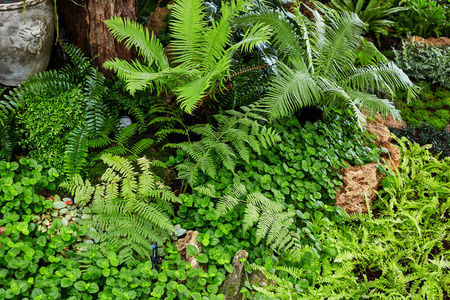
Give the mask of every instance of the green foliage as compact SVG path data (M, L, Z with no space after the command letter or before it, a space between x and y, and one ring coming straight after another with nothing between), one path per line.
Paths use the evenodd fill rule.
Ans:
M257 45L268 40L269 31L261 25L256 25L247 30L240 42L230 46L231 22L239 13L245 9L245 3L240 0L222 4L221 11L222 15L220 19L209 24L204 19L205 14L200 0L180 0L173 5L171 27L173 41L170 48L171 60L165 54L162 46L157 39L141 26L134 22L117 18L105 21L112 34L119 42L124 42L127 47L135 46L144 60L145 64L135 61L130 63L123 60L117 59L105 63L105 67L116 71L119 77L126 81L128 90L133 93L137 90L148 88L150 92L155 90L158 94L169 89L175 94L182 109L189 113L193 112L207 96L214 97L215 90L224 88L223 81L229 74L233 54L238 50L250 51Z
M70 59L70 64L57 71L50 70L32 76L4 97L7 100L0 103L0 110L14 113L27 138L20 143L31 150L31 155L40 162L57 167L62 171L63 154L66 143L70 142L68 150L79 149L75 135L80 134L81 128L85 127L86 134L95 134L104 128L106 120L110 118L107 107L103 100L107 89L104 76L95 68L91 66L91 59L85 57L81 51L72 45L64 45L64 50ZM73 152L66 155L73 156L65 159L65 168L72 172L81 168L80 166L71 166L67 163L83 162L83 157L72 157L77 153L81 154L84 152ZM68 133L75 130L72 134Z
M331 8L335 9L338 11L346 11L356 13L361 21L365 23L364 27L367 32L372 32L378 34L388 35L387 27L388 28L392 27L395 23L392 19L394 14L405 10L405 8L396 6L395 1L391 0L387 1L379 0L331 0L329 3Z
M403 118L409 125L418 126L426 123L438 131L440 131L445 128L447 124L450 124L450 91L444 88L438 87L432 89L429 83L423 82L419 82L418 85L422 87L418 100L408 104L404 98L405 95L400 94L398 99L396 101L398 109L401 111Z
M419 144L422 146L428 145L427 147L431 146L428 150L435 155L439 155L441 158L450 156L450 133L446 131L437 131L433 128L426 124L419 126L415 126L409 125L406 127L399 129L391 129L394 134L399 138L403 136L407 138L410 142L414 142Z
M268 148L280 141L280 136L270 128L259 123L266 121L261 115L263 111L255 104L248 107L241 107L243 112L229 110L222 114L218 114L214 116L217 123L217 129L210 124L195 127L190 130L202 137L198 142L186 142L176 145L187 153L188 159L182 164L177 165L178 172L180 178L186 179L191 186L198 186L198 177L201 172L208 175L212 178L216 178L217 172L222 166L231 172L235 170L236 161L241 160L249 163L251 151L260 154L262 149Z
M299 282L304 277L301 269L285 269L276 280L278 285L285 290L273 287L257 290L271 297L271 290L278 290L278 299L290 299L289 294L298 293L297 299L356 299L360 298L381 299L444 299L450 295L449 283L450 277L448 270L450 266L449 232L450 190L450 159L438 160L425 149L416 144L410 144L403 139L398 141L402 154L399 174L390 174L382 181L383 189L379 194L380 199L374 203L375 210L367 215L353 215L348 217L345 223L339 226L331 226L325 237L331 239L339 253L332 261L323 261L321 275L316 277L312 285L302 291L291 282Z
M153 242L162 243L168 236L168 231L174 231L168 214L173 214L172 202L178 202L178 198L154 176L150 167L156 163L143 158L138 159L138 163L141 173L135 172L132 164L127 159L109 154L105 154L100 158L109 166L101 178L101 183L95 186L91 185L89 181L84 182L79 175L74 177L72 182L67 182L62 185L82 203L86 203L93 199L90 207L93 213L93 219L83 221L86 231L86 235L98 240L99 244L89 245L88 248L97 249L104 247L104 242L115 248L124 259L129 266L137 263L135 255L150 260Z
M74 246L74 237L66 242L61 235L54 234L56 228L52 225L46 233L39 232L33 222L25 226L29 233L25 235L21 227L9 224L4 235L0 236L0 295L0 299L67 299L71 300L90 299L116 300L125 299L201 299L203 295L215 300L224 300L223 295L218 294L218 288L225 279L224 271L212 266L205 270L191 268L190 264L183 261L172 244L168 243L162 254L164 258L159 273L154 267L150 261L138 262L133 268L127 268L123 257L112 250L108 250L100 252L75 252L67 249ZM65 229L72 234L81 234L74 222Z
M356 67L355 63L362 38L364 24L355 14L344 11L339 14L323 5L316 3L323 16L318 11L313 11L314 17L313 23L299 12L298 3L295 7L295 16L268 10L251 13L241 18L238 22L249 25L260 22L269 26L274 30L275 36L273 42L280 52L288 54L288 64L278 61L276 73L272 78L269 90L264 100L269 114L272 119L280 118L291 114L305 107L317 105L324 107L329 106L351 108L357 117L358 123L363 128L366 118L362 112L367 111L373 114L378 113L400 119L400 114L389 99L379 99L375 95L366 93L368 89L377 92L384 92L392 94L399 90L408 90L408 100L416 97L417 88L409 79L404 72L391 62L381 62L375 66ZM299 30L292 30L295 26Z
M450 48L443 49L425 44L426 43L418 42L414 41L403 41L402 50L393 50L395 62L407 75L415 79L422 80L427 80L433 83L438 83L442 86L450 89Z
M301 251L289 254L300 260L311 278L320 268L321 262L318 258L337 254L332 244L322 237L332 224L331 220L339 221L345 213L339 208L333 206L336 190L341 186L339 171L341 167L347 166L346 162L361 164L378 159L378 151L367 136L355 129L354 122L348 120L338 112L328 113L326 123L318 122L313 124L307 123L303 128L295 116L277 123L271 128L282 137L281 141L266 149L261 149L261 154L251 153L248 163L242 159L236 160L235 171L231 172L224 167L219 169L215 178L200 173L192 195L180 194L183 205L178 209L174 224L180 223L186 229L197 229L200 233L197 240L203 244L203 250L206 254L205 261L226 267L237 250L244 248L249 252L249 260L264 265L270 272L276 259L271 256L274 252L271 248L279 250L292 249L294 245L301 245ZM186 154L180 151L177 160ZM268 248L260 244L263 239Z
M86 116L84 109L83 98L80 89L76 88L63 92L53 92L50 90L42 90L39 92L29 92L19 104L17 108L16 122L20 126L23 137L19 143L23 147L30 150L29 156L45 166L46 167L54 167L62 171L62 159L69 132L84 124Z
M35 160L24 158L20 158L19 163L13 162L0 161L0 202L1 206L0 215L0 226L21 220L24 222L29 222L32 214L42 212L49 208L53 207L53 203L37 194L45 189L53 190L57 187L54 182L59 175L55 169L51 169L46 172L42 171L42 165L37 164Z
M404 9L396 16L394 29L395 27L396 34L404 36L419 36L425 38L432 37L430 36L439 37L443 32L447 32L449 25L447 21L448 16L448 12L443 5L438 4L436 1L422 0L407 0L399 2L404 4Z

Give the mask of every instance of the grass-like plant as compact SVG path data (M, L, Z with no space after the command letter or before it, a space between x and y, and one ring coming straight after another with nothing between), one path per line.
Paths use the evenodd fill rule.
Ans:
M370 65L361 67L356 66L357 53L362 41L362 34L364 30L364 24L356 14L345 11L338 13L317 2L316 5L324 15L314 10L314 21L308 20L299 10L300 4L296 2L294 15L286 14L278 11L264 10L251 13L241 18L238 22L249 25L260 22L271 27L274 32L273 45L279 49L280 53L285 53L287 57L287 62L278 61L275 74L272 78L265 102L270 117L276 119L293 113L304 107L316 105L321 106L338 106L351 108L358 120L359 125L364 126L365 120L364 111L389 115L400 120L400 114L391 101L379 98L373 94L368 94L369 89L373 92L386 92L392 94L403 89L408 91L408 100L416 98L417 88L409 79L405 73L392 62L380 62L374 66Z

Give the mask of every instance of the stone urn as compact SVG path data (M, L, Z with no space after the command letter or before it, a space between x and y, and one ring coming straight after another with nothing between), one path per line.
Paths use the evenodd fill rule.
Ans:
M54 5L52 0L0 0L0 83L9 86L16 86L33 74L46 70L48 65L54 40L55 22Z

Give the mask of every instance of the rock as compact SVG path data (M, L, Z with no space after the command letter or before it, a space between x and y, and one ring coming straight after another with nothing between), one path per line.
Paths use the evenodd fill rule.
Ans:
M202 247L201 245L196 239L199 233L198 231L193 231L189 230L191 231L187 231L186 236L183 238L178 240L177 243L177 248L178 252L183 260L191 264L191 267L194 268L198 269L201 267L199 263L196 258L202 251ZM188 255L187 254L187 250L186 250L188 245L192 245L198 248L198 252L197 256L192 257Z
M386 149L388 153L382 155L382 159L387 163L392 170L396 170L398 167L401 159L400 150L395 146L391 144L392 137L390 132L386 125L384 125L385 121L380 117L382 116L377 115L374 121L368 122L366 128L368 132L377 136L375 143L378 147L382 147Z
M64 208L60 210L60 214L64 214L68 212L70 210L68 208Z
M147 24L146 22L145 27L149 29L154 35L157 35L161 30L166 28L167 26L164 20L170 11L168 7L160 7L159 4L162 1L158 1L158 5L154 11L150 13L150 15L147 19ZM173 1L171 1L166 4L168 5L173 4Z
M443 131L448 132L450 133L450 124L446 125L446 126L443 130Z
M408 41L413 42L418 42L432 46L441 48L445 48L450 47L450 38L446 37L435 38L431 37L426 39L421 38L423 37L414 36L407 39Z
M343 184L336 195L335 201L335 205L341 207L348 213L367 213L368 211L366 201L367 200L370 210L372 206L372 201L375 197L381 175L377 171L377 167L378 163L373 163L360 166L352 166L346 169L344 168L340 170L343 176Z
M54 204L53 208L56 209L58 209L59 210L67 207L67 204L65 202L61 201L55 201Z
M255 285L261 287L265 287L269 285L276 285L276 284L273 280L269 280L262 272L258 270L253 270L249 277L249 281L251 285Z
M247 251L243 250L239 250L235 255L232 262L233 270L232 274L228 274L220 290L219 291L225 295L224 300L239 300L243 297L240 291L243 285L245 277L244 273L245 271L244 264L240 260L243 258L247 259L248 255Z
M375 119L375 121L371 121L367 122L366 128L367 132L371 134L375 134L377 137L375 141L375 144L379 147L385 147L390 144L391 140L392 140L389 129L384 125L384 122L381 116L377 115Z
M391 144L390 144L385 148L388 150L388 154L382 155L382 157L381 157L384 162L388 164L389 168L394 171L398 169L399 165L400 165L401 155L400 149L395 146Z
M61 221L62 226L63 226L67 227L69 224L68 220L66 218L62 218Z
M406 121L402 120L403 121L398 121L391 117L392 116L387 116L385 119L384 124L389 128L393 128L400 129L407 126Z

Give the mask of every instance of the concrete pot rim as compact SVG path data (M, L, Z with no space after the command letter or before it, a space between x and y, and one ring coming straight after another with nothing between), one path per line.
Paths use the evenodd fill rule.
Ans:
M16 2L4 4L0 4L0 11L9 10L23 9L24 5L24 2L20 0L16 0ZM27 7L35 5L45 1L47 0L26 0L25 3L25 7Z

